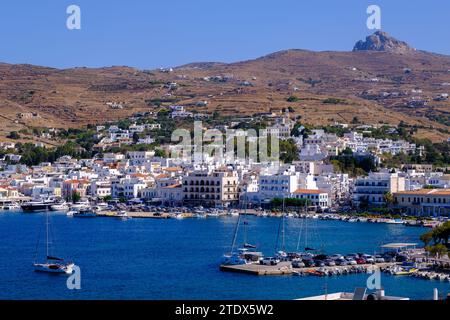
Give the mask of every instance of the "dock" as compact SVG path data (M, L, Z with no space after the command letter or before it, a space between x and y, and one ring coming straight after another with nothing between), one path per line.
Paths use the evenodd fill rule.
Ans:
M290 262L281 262L274 266L268 265L262 265L258 263L247 264L243 265L221 265L220 270L224 271L244 273L256 275L290 275L294 272Z
M243 273L262 276L263 275L306 275L310 274L313 275L320 270L323 271L328 271L337 270L342 271L342 274L347 274L343 271L348 271L348 273L352 273L357 270L367 272L371 272L376 268L384 268L397 264L395 263L364 264L353 266L335 266L315 267L293 268L290 261L283 261L275 265L262 265L258 263L254 263L242 265L220 265L220 271Z

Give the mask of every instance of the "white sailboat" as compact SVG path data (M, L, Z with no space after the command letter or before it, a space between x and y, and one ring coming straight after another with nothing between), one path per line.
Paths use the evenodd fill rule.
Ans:
M65 262L65 260L61 258L51 255L50 251L50 246L51 242L50 237L50 232L49 228L50 228L49 214L47 211L46 216L46 257L45 261L41 262L34 261L33 265L35 271L40 272L52 273L67 274L73 274L74 263L70 262ZM36 255L37 257L37 250Z
M247 217L247 204L245 201L244 214L239 214L234 232L231 248L230 252L223 255L221 265L240 265L253 263L257 261L262 257L262 253L254 251L257 247L247 242L247 228L248 224ZM237 236L241 220L242 219L244 220L243 224L244 228L244 242L241 248L236 248Z

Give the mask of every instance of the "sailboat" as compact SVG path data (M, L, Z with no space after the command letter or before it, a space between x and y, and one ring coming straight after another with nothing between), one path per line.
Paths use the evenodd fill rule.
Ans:
M244 214L238 216L238 218L234 232L230 253L224 254L222 257L222 265L240 265L257 262L262 256L262 253L251 250L257 247L247 242L247 228L248 224L247 217L247 205L245 204ZM241 221L243 215L244 217L244 223L243 221L244 229L244 242L241 248L236 248L237 235L239 230L239 228Z
M282 214L277 235L275 251L276 252L275 256L282 261L287 259L287 254L285 250L286 245L285 244L285 199L283 195ZM281 247L279 247L280 237L280 233L281 235Z
M50 225L49 214L47 211L46 216L46 258L44 262L39 262L35 261L33 264L35 271L39 272L43 272L61 274L73 274L74 263L70 262L65 262L65 260L57 257L51 254L51 250L50 246L51 242L50 237ZM39 244L39 239L36 251L36 257L37 255L37 251Z

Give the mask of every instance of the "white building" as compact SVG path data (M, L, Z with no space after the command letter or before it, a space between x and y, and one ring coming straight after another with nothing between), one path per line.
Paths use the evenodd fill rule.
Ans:
M148 187L146 183L140 179L134 178L121 178L119 179L113 179L111 182L111 196L114 198L124 198L128 199L137 198L141 189Z
M387 193L393 194L393 193L405 190L405 178L396 173L380 172L376 172L374 173L370 173L368 177L363 177L356 179L354 188L353 199L354 205L359 206L364 203L368 205L381 206L386 204L385 197Z
M290 198L303 199L308 200L309 204L307 205L319 207L322 209L328 208L330 206L330 202L329 197L327 192L322 190L296 189L290 196Z

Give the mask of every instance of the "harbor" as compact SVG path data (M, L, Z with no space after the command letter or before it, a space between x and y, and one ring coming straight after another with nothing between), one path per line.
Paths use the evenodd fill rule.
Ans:
M82 290L74 292L66 289L66 277L49 277L35 274L30 267L38 236L45 218L45 211L32 214L20 212L0 214L0 233L4 236L0 248L0 255L9 259L0 261L0 297L4 299L29 299L38 296L44 299L95 299L101 297L107 299L144 299L150 296L156 299L170 299L183 298L188 291L191 299L293 299L323 294L325 282L330 292L347 291L352 293L355 287L365 286L369 273L349 273L345 276L295 276L291 273L280 276L255 276L238 272L220 272L221 254L228 249L237 222L238 216L222 216L218 218L194 219L118 219L110 218L78 219L68 217L65 212L51 212L50 217L58 256L72 259L82 270ZM297 247L298 230L306 220L315 224L316 232L310 234L309 243L313 245L323 242L325 251L329 253L366 252L374 254L388 240L399 243L416 241L423 232L423 228L410 228L405 226L373 223L348 223L341 221L313 219L294 219L286 218L286 248ZM438 288L439 292L446 293L450 290L448 281L426 280L411 276L394 276L387 273L381 273L381 283L389 294L409 297L413 299L432 299L433 288ZM262 218L250 215L245 218L248 223L248 239L253 241L262 252L273 253L280 219L273 217ZM196 280L192 282L192 274L202 274ZM334 266L340 270L345 267ZM315 267L303 270L319 269ZM304 269L291 268L295 271Z

